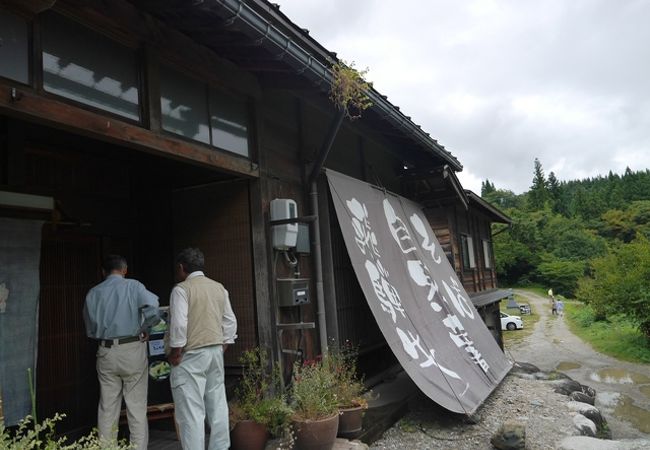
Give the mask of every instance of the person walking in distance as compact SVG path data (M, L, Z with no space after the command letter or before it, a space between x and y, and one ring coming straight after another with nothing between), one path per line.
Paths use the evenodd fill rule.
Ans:
M205 419L210 427L209 450L227 450L230 445L227 402L224 381L224 364L223 355L228 345L233 343L236 338L237 324L230 302L228 292L223 285L205 276L203 272L205 265L204 255L198 248L187 248L179 253L175 262L175 273L179 283L173 288L170 299L170 326L168 332L168 359L172 367L170 380L175 408L175 417L180 436L181 444L184 450L205 449Z
M146 340L149 328L160 321L158 297L147 290L143 284L133 279L126 279L127 269L127 260L119 255L108 255L104 261L102 270L105 280L90 290L86 297L83 311L87 336L99 341L96 366L100 389L100 397L98 409L98 430L100 439L104 441L114 441L117 437L118 423L123 397L126 405L131 445L137 450L146 450L148 445L147 401L148 380Z

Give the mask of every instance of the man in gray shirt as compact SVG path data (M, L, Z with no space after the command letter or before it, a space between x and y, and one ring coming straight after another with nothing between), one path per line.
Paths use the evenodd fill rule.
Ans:
M84 320L88 337L99 341L96 364L100 388L100 397L98 409L98 428L100 438L111 441L116 439L122 398L126 404L131 444L138 450L146 450L148 442L147 403L148 380L146 339L149 328L160 321L158 297L146 289L143 284L135 280L124 278L127 272L127 262L122 256L110 255L104 261L102 270L105 280L90 290L86 297L84 309Z

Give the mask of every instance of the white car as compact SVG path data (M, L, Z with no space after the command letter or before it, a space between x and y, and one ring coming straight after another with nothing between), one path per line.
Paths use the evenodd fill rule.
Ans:
M510 330L510 331L518 329L523 329L523 322L520 316L512 316L505 313L501 312L500 317L501 315L501 329L504 330Z

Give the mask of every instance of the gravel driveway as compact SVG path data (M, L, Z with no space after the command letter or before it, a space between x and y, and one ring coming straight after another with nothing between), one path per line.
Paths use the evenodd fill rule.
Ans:
M450 413L423 396L418 397L411 405L411 412L390 429L369 448L378 450L399 449L491 449L490 437L504 421L514 419L524 424L526 429L526 449L555 449L561 440L576 433L572 423L573 412L567 407L568 397L555 393L549 382L524 378L510 373L471 419ZM526 291L516 291L541 315L532 334L508 348L508 354L517 361L529 362L547 371L558 369L581 383L592 386L598 393L596 406L606 415L614 438L650 438L650 411L650 366L646 365L621 362L596 352L569 331L562 318L551 316L549 299ZM630 411L631 420L624 420L619 416ZM634 384L634 380L644 382Z
M570 332L563 318L551 315L551 307L549 299L526 291L515 291L531 303L541 317L532 334L508 351L518 361L532 362L543 370L552 370L560 365L559 369L580 383L589 385L597 391L596 405L606 416L614 439L621 438L650 437L650 365L624 362L597 352L590 346ZM624 415L628 420L622 420Z

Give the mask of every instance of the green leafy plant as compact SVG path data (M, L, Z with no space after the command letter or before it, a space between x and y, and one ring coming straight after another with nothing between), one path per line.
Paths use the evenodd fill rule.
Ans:
M0 423L0 450L128 450L134 448L125 441L108 441L100 439L97 434L96 430L75 442L69 443L65 437L57 438L55 432L56 424L65 418L65 414L56 414L51 418L47 418L40 423L35 421L29 415L21 421L16 430L10 430Z
M358 348L347 342L341 346L331 345L328 356L324 359L323 364L327 364L334 375L335 384L334 389L337 395L338 405L340 408L367 407L368 403L364 395L365 387L362 378L358 377L357 370Z
M336 390L337 382L335 375L327 361L314 361L303 365L295 364L294 366L291 390L292 405L295 412L294 417L299 420L316 420L325 418L335 414L338 410L339 403Z
M344 112L345 116L353 120L359 118L364 110L373 105L367 93L372 85L364 80L368 72L369 68L359 71L354 67L354 62L348 64L343 61L335 63L332 67L332 79L330 89L330 99L335 105L337 109Z
M236 391L236 400L230 404L230 423L232 428L241 420L251 420L264 425L272 436L279 436L285 433L293 413L287 402L286 396L281 386L279 368L270 371L267 366L268 356L265 349L257 347L242 354L240 361L243 365L242 377Z

